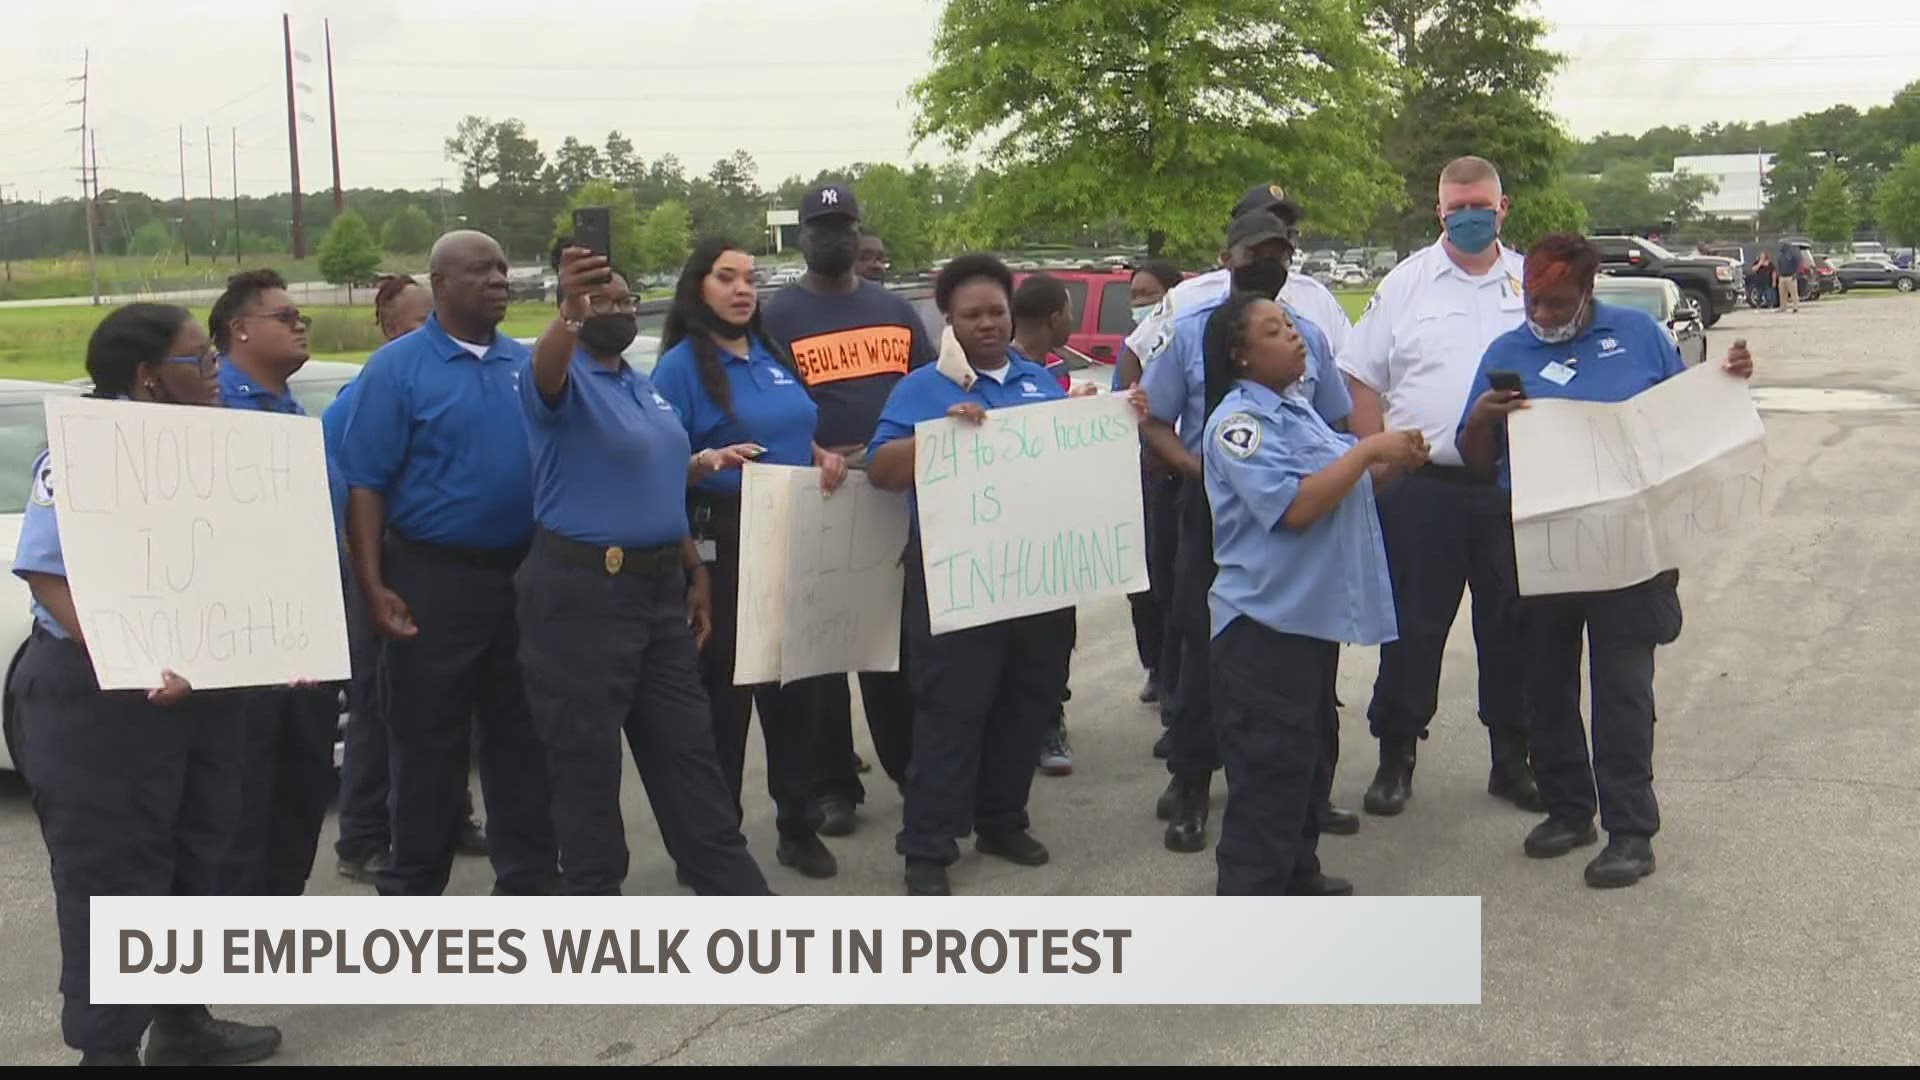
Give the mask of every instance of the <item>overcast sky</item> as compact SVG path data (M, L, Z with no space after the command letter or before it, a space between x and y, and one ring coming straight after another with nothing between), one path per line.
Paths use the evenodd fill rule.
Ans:
M331 19L345 185L426 188L457 176L441 147L461 116L520 117L549 152L569 133L598 144L611 128L623 130L646 160L671 151L696 175L737 146L751 151L769 188L787 176L858 160L941 161L941 148L911 146L908 85L925 70L941 2L921 0L284 0L292 21L299 91L302 188L312 191L331 184L322 17ZM234 0L0 0L0 181L12 199L77 191L77 97L83 50L91 50L91 106L103 186L179 194L178 125L187 124L187 188L196 198L207 195L209 125L218 193L232 191L233 130L238 128L239 188L250 195L286 190L289 178L280 21L273 5ZM1856 0L1824 5L1792 0L1536 0L1553 29L1549 43L1570 57L1551 103L1575 136L1715 120L1776 120L1843 102L1867 109L1920 75L1920 0Z

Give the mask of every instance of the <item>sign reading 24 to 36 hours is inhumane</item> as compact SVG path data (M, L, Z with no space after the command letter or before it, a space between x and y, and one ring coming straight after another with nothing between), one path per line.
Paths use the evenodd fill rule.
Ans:
M1094 597L1138 592L1148 588L1137 422L1130 402L1115 394L993 410L982 425L945 417L916 424L915 488L932 634L937 634L1069 607Z
M53 396L46 400L53 498L70 589L96 676L103 689L141 689L162 686L161 671L171 669L198 690L350 678L340 568L320 423L310 418L248 411Z

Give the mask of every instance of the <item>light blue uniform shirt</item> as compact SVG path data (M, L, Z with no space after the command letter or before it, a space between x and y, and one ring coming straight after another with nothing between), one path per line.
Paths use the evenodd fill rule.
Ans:
M1183 446L1198 457L1206 423L1204 353L1204 338L1207 321L1225 299L1216 300L1176 315L1166 350L1147 366L1140 385L1148 397L1149 415L1177 428ZM1336 368L1331 347L1319 328L1289 307L1282 305L1307 347L1307 372L1287 392L1307 400L1329 425L1342 423L1351 411L1351 397Z
M24 510L12 571L24 580L27 573L36 573L65 578L66 572L53 497L49 451L43 449L32 465L32 484L30 496ZM71 636L36 599L31 602L31 610L35 623L57 637L65 639Z
M1224 398L1207 425L1204 449L1205 485L1212 512L1217 573L1209 594L1210 634L1216 636L1241 615L1275 631L1334 642L1371 646L1398 638L1392 589L1370 478L1366 473L1331 512L1302 530L1281 523L1303 480L1336 461L1356 443L1355 437L1334 431L1316 410L1299 399L1241 379Z

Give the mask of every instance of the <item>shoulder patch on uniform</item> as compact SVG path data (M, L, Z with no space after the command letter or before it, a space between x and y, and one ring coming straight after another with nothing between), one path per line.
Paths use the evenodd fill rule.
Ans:
M1363 318L1374 310L1380 302L1383 289L1376 288L1363 309Z
M1216 437L1222 449L1242 461L1251 457L1260 444L1262 428L1258 419L1247 412L1237 412L1224 419L1216 431Z
M35 470L31 493L32 502L43 507L52 507L54 502L50 456L44 453L40 457Z

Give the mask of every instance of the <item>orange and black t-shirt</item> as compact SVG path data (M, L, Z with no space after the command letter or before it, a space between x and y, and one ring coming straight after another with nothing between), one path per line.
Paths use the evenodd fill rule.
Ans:
M854 293L818 294L797 283L786 286L765 303L763 328L791 354L801 378L811 390L819 409L815 441L824 447L868 442L894 384L911 369L933 361L936 355L927 327L911 303L881 286L862 280Z

